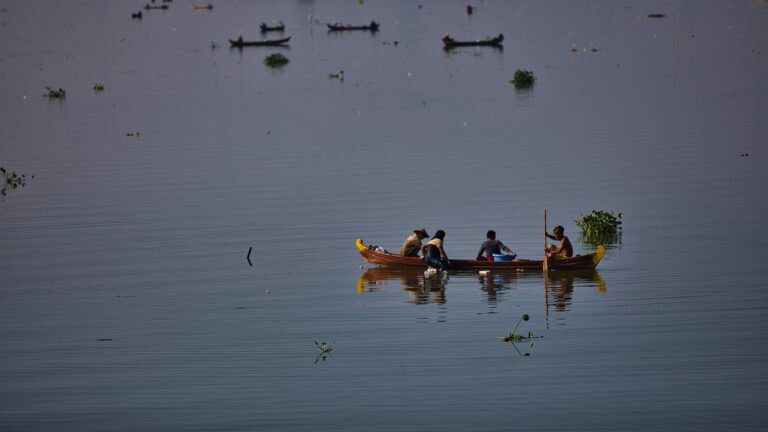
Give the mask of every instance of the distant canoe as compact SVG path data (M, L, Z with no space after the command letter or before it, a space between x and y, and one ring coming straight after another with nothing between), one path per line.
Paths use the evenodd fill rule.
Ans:
M376 21L371 21L371 23L367 25L355 26L346 24L334 23L328 23L327 25L330 31L342 31L361 30L375 32L379 30L380 24L375 22Z
M517 259L506 261L489 261L470 259L450 259L450 270L515 270L519 269L544 270L544 260ZM418 257L405 257L398 254L377 251L364 244L361 239L356 239L356 246L362 257L369 263L383 266L402 267L413 267L426 268L425 262ZM559 270L594 269L603 257L605 252L604 246L600 245L595 253L567 258L548 258L548 269Z
M239 48L249 46L278 46L286 44L290 41L291 37L290 36L280 39L269 40L253 41L245 41L241 39L234 40L230 39L229 40L231 47L235 47Z
M160 5L152 5L148 3L144 7L145 10L166 10L170 7L166 4Z
M275 32L281 32L285 31L285 25L281 20L278 25L272 26L267 25L267 24L262 22L260 25L260 29L262 33L270 32L274 31Z
M213 5L210 3L206 4L193 4L192 7L193 10L211 10L213 9Z
M448 35L444 36L442 40L446 48L449 48L461 46L491 46L500 47L504 38L503 34L499 34L499 35L493 38L488 38L471 41L459 41L455 40Z

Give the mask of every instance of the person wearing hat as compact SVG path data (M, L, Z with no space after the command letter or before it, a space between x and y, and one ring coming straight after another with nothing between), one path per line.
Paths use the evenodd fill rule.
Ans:
M417 257L422 245L421 240L429 237L427 231L423 228L415 229L405 240L402 245L400 249L400 256Z

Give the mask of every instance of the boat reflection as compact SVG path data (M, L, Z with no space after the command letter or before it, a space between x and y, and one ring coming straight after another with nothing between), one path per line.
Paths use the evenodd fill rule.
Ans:
M415 268L398 268L374 267L365 271L358 280L357 289L358 293L377 291L380 285L384 285L389 281L399 281L402 285L403 289L411 294L411 299L408 303L421 304L435 303L442 304L446 303L445 289L450 277L450 273L442 272L427 274L423 269Z
M580 286L593 287L601 294L605 293L607 289L605 280L599 274L596 270L572 270L568 271L552 271L544 272L545 312L548 327L549 310L553 307L555 311L569 311L572 304L574 286Z
M488 305L495 305L505 293L517 285L527 288L541 287L543 281L545 296L545 313L548 320L550 308L558 312L570 310L573 300L574 287L593 287L601 294L606 292L606 283L596 270L541 271L496 271L483 274L473 271L446 271L430 274L419 268L374 267L366 270L358 280L356 289L358 293L375 292L390 281L399 285L412 296L407 303L420 304L434 303L443 305L446 301L446 288L450 281L465 283L469 280L476 280L480 289L486 295Z

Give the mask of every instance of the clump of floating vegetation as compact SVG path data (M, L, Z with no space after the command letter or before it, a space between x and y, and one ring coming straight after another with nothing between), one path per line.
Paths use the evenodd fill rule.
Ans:
M623 213L614 214L612 211L602 210L593 210L590 214L584 215L579 219L574 221L581 230L581 238L588 243L600 244L601 243L614 243L619 240L622 221Z
M333 348L331 344L325 341L319 343L315 340L315 345L318 350L322 354L329 353Z
M62 88L57 89L53 89L49 87L46 87L47 93L42 96L47 97L50 99L64 99L66 96L66 91Z
M283 55L279 53L275 53L268 56L264 59L264 63L268 66L274 68L282 67L290 61Z
M661 13L651 13L646 16L649 18L661 18L665 17L665 14Z
M319 352L318 356L315 359L315 364L321 361L326 361L329 356L333 348L331 344L325 341L318 343L316 340L315 343L316 348Z
M105 90L105 85L97 82L97 83L94 84L93 89L96 92L101 92Z
M535 78L533 72L529 70L517 69L514 74L513 79L509 81L518 89L528 88L532 86L535 82Z
M517 328L522 321L528 321L530 318L528 314L523 314L513 329L508 335L499 338L503 340L509 342L523 342L531 340L538 337L534 336L533 332L529 331L527 335L521 335L516 333Z
M15 189L18 187L24 187L26 183L26 174L19 174L14 171L7 171L4 167L0 167L0 176L3 180L2 181L2 185L0 188L0 195L5 196L8 189Z

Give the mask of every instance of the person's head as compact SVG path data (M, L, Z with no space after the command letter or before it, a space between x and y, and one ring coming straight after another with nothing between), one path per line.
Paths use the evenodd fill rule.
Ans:
M436 238L442 240L443 240L445 236L445 232L442 230L437 230L432 238L434 239Z
M564 228L560 225L556 225L553 229L553 234L557 237L562 237L564 233Z
M424 228L420 228L413 231L418 237L420 239L428 238L429 236L427 232Z
M487 233L487 239L495 240L496 236L496 234L494 230L488 230Z

